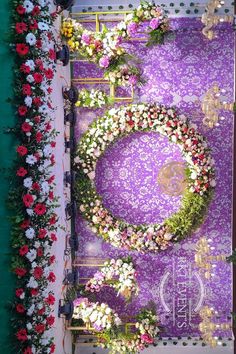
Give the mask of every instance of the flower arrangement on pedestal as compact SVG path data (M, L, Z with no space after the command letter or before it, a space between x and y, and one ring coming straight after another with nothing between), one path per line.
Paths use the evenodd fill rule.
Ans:
M114 246L143 252L164 250L169 246L190 234L202 221L213 190L216 184L214 176L214 161L211 157L207 144L203 136L198 132L195 125L187 121L186 117L182 115L178 116L174 109L155 104L137 104L111 109L105 116L93 122L78 144L75 160L75 167L78 171L77 188L77 199L81 212L89 222L93 230ZM170 141L178 144L186 163L186 178L188 185L182 199L182 204L179 210L160 224L144 225L135 225L129 224L113 216L103 205L101 198L97 193L94 185L95 171L97 161L111 143L121 137L136 131L153 131L168 137Z
M107 95L104 91L92 89L91 90L83 89L79 91L79 95L78 100L75 104L76 107L81 107L96 108L100 108L105 105L111 105L114 101L111 97Z
M150 345L155 343L155 339L160 331L160 328L158 324L158 317L155 312L151 310L143 309L136 318L136 322L133 324L126 324L127 331L118 330L115 334L109 333L101 333L99 336L99 345L103 348L108 348L110 354L124 353L128 353L133 354L138 353L148 347Z
M101 288L108 285L116 290L120 294L129 300L132 295L137 295L139 290L138 285L136 279L137 274L131 257L120 259L113 259L106 261L102 267L94 275L85 285L85 290L91 292L100 292Z
M121 321L117 314L110 308L107 304L103 303L102 304L90 302L87 298L79 298L74 301L74 310L72 318L76 320L82 320L86 324L92 327L96 332L108 331L120 325Z
M55 256L51 254L51 246L57 239L57 216L55 212L57 205L57 199L54 194L54 181L55 177L52 169L55 163L54 150L56 133L52 124L52 116L53 110L50 95L52 91L51 83L54 76L56 54L54 50L55 43L53 25L55 14L51 13L49 7L51 1L45 0L23 1L14 1L13 17L14 23L12 36L14 44L14 51L16 56L15 67L14 103L16 107L17 122L15 128L9 129L16 135L18 144L17 148L16 175L17 180L13 182L9 195L9 205L14 211L11 217L12 223L12 246L14 250L14 255L12 261L12 268L17 278L17 288L15 293L13 327L14 325L17 341L17 351L24 354L39 353L53 353L55 349L52 336L46 332L53 326L55 318L52 313L52 307L56 301L52 291L49 287L51 283L55 282L56 277L51 268L55 260Z
M135 85L141 82L140 77L140 72L136 66L127 63L132 58L122 46L123 39L128 39L136 33L137 33L141 23L148 21L148 29L149 39L147 45L163 44L165 35L169 32L169 21L163 9L153 3L142 2L140 6L130 14L114 28L110 29L103 25L101 32L93 32L86 29L74 19L70 18L64 18L62 23L61 32L72 52L77 52L83 57L95 63L105 71L105 77L109 79L111 83L122 85ZM126 66L124 73L124 65Z

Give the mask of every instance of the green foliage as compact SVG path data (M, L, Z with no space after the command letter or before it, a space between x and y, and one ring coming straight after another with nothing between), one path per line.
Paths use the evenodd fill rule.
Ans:
M148 47L150 47L157 44L164 44L164 39L165 35L161 28L157 28L148 33L150 37L146 45Z
M169 231L176 236L175 241L182 239L186 236L193 230L197 228L202 222L204 218L206 211L211 199L211 193L205 194L207 195L202 196L196 193L192 193L188 191L186 191L183 197L182 201L182 205L178 212L174 214L169 218L164 221L164 224L168 227Z

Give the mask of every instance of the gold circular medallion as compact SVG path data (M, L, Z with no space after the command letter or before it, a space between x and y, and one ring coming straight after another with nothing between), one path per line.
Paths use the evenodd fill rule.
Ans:
M182 195L187 185L186 177L185 172L185 163L183 162L172 161L164 165L163 166L160 170L157 179L157 181L162 192L169 195L174 196Z

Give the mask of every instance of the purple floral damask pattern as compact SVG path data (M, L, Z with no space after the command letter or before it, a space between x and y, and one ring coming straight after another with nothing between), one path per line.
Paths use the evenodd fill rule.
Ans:
M78 257L83 258L90 257L106 259L132 255L137 270L140 287L139 295L129 304L125 304L121 297L117 297L113 290L106 288L99 294L98 299L105 301L122 315L131 315L137 313L141 307L147 305L149 301L154 301L167 336L182 335L198 335L199 311L202 305L207 304L218 310L222 322L232 309L231 266L225 263L218 263L215 269L215 276L210 280L206 281L194 264L194 249L197 241L202 235L213 239L213 254L229 254L231 250L232 196L232 153L233 113L221 112L225 119L220 121L219 126L209 130L203 126L200 102L205 91L215 82L226 90L224 100L229 102L233 101L234 34L230 26L226 25L219 28L217 40L209 41L202 36L200 19L183 18L171 20L174 38L164 45L148 48L141 42L129 42L126 46L130 52L138 55L142 72L147 82L135 92L135 102L158 102L171 106L176 106L179 112L187 115L189 119L197 125L199 131L206 136L216 162L216 172L217 184L214 196L202 225L189 237L166 251L156 254L141 254L115 248L105 242L91 231L86 221L80 215L77 220L77 228L80 238ZM96 175L96 186L106 205L115 215L133 223L158 222L178 209L181 202L181 196L171 196L161 191L156 179L160 170L167 163L173 161L183 161L178 147L157 134L149 133L137 133L118 141L106 151L97 164ZM92 121L103 114L103 109L94 111L86 109L79 109L76 130L78 139ZM74 76L98 76L97 70L93 64L83 65L76 63L74 67ZM82 277L92 276L96 268L85 267L79 270ZM230 335L225 332L221 335Z

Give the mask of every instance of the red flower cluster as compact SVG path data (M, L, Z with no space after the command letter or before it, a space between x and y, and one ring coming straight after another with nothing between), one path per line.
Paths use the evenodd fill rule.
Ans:
M13 225L17 240L12 244L17 245L13 260L13 268L18 280L19 285L15 292L15 300L14 307L17 314L16 319L20 318L19 324L15 334L19 344L17 350L24 354L34 354L36 342L38 346L35 351L42 353L52 353L56 350L51 338L48 344L44 344L41 340L45 332L54 324L55 318L49 314L51 307L55 302L55 298L51 292L46 298L42 295L46 285L56 281L56 277L53 271L44 271L55 262L55 256L49 254L48 249L56 239L56 216L54 212L55 204L53 177L50 171L43 167L46 159L54 163L54 155L50 152L46 158L42 152L45 146L55 147L55 134L47 110L53 109L49 95L52 91L51 85L55 70L55 62L56 54L53 49L55 42L53 31L53 24L55 16L50 14L49 6L35 0L29 3L17 0L13 16L15 22L12 27L14 38L14 49L17 56L16 67L17 75L15 86L18 103L16 109L18 123L16 127L20 142L16 149L18 160L16 175L20 185L16 200L18 204L16 210L17 214ZM49 29L41 29L40 24L46 23ZM45 192L42 181L49 182ZM35 41L35 46L28 43L30 37ZM27 323L32 324L32 329L26 327ZM49 40L51 49L46 49ZM34 238L38 245L32 242ZM43 109L45 104L48 109ZM46 252L45 241L47 248Z

